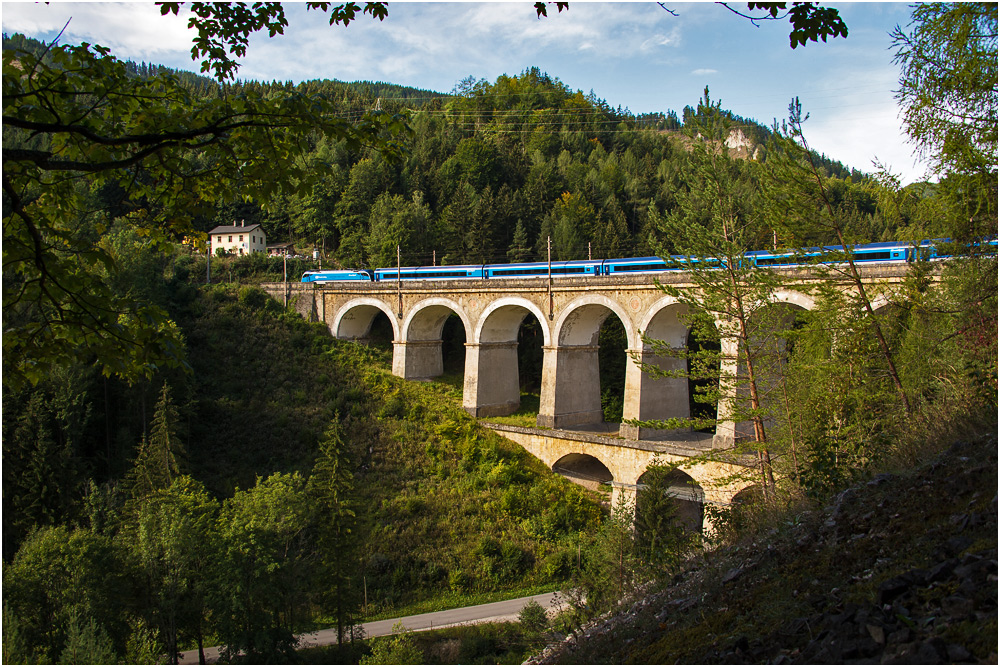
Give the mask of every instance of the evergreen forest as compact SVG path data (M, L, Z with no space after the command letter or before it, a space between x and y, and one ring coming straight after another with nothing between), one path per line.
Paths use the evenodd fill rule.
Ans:
M671 577L685 557L734 539L783 507L821 500L891 460L921 455L932 442L997 428L997 256L996 125L996 5L917 6L912 29L894 34L908 134L934 161L936 179L903 187L888 170L859 171L809 149L807 113L792 99L787 120L768 125L737 115L706 93L680 111L636 115L532 67L491 82L470 77L445 94L382 82L238 80L232 61L196 40L216 78L117 59L102 46L50 46L20 35L3 35L3 663L176 664L178 652L219 645L223 662L296 662L299 633L333 626L348 649L324 660L402 662L413 642L361 644L361 621L561 589L575 591L557 625L524 612L521 660L540 647L543 628L570 633L652 579ZM761 306L780 285L781 273L733 262L691 271L700 293L672 293L688 307L689 346L682 350L648 339L656 351L681 358L678 372L692 387L692 419L645 426L713 431L725 388L737 387L728 418L748 425L748 434L728 455L746 462L750 502L708 509L714 531L699 540L683 529L661 487L671 468L655 466L633 507L611 507L606 494L572 484L462 411L458 367L437 382L409 383L393 376L388 347L335 340L323 323L308 322L257 287L318 266L358 268L428 265L545 261L551 241L552 260L677 255L733 259L750 250L845 246L812 295L817 307L807 312ZM943 238L948 261L918 261L888 294L868 294L850 253L850 244ZM206 232L239 221L263 226L269 243L291 242L306 259L206 256ZM610 321L600 333L606 421L621 421L625 358L623 328ZM522 352L526 395L540 382L540 342L529 321L521 331L539 350ZM946 99L966 120L948 125L932 100ZM353 20L349 5L334 8L330 23Z

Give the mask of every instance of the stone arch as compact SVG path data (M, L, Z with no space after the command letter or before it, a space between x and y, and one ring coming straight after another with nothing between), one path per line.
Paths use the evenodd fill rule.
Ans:
M612 483L615 479L614 473L605 463L593 455L575 452L571 452L562 456L552 464L552 471L580 485L595 491L603 484Z
M778 289L772 296L771 303L786 303L798 306L806 310L814 310L816 306L815 298L810 295L795 290L783 289Z
M640 321L639 330L650 337L666 341L672 345L681 346L686 343L688 327L678 319L679 315L687 311L687 306L674 297L670 296L665 296L653 304L644 314Z
M679 468L672 468L659 483L665 487L665 494L672 498L677 518L686 529L696 532L702 532L704 521L704 515L705 493L700 483L693 477ZM637 486L641 488L646 484L651 471L647 470L637 479ZM644 510L640 496L636 502L637 517Z
M627 339L626 349L634 349L638 336L632 320L622 305L603 295L587 294L572 301L564 307L553 329L553 344L545 347L538 426L562 428L586 424L595 424L604 422L602 406L597 342L601 326L608 315L615 314L623 325Z
M547 318L537 305L526 299L518 297L505 297L494 302L483 311L475 330L475 335L471 342L478 343L508 342L512 340L516 340L518 328L528 313L533 314L542 326L544 345L549 346L551 342L551 336Z
M518 331L525 318L532 314L542 326L544 346L549 345L550 337L545 316L536 305L525 299L516 297L506 297L492 303L482 314L476 326L474 337L466 343L466 368L463 392L463 408L475 417L503 416L515 413L520 406L520 393L518 347Z
M423 300L409 308L402 325L403 340L407 342L418 341L439 341L445 320L452 314L457 315L462 321L465 331L467 341L472 340L472 327L467 315L462 307L456 302L450 299L436 297Z
M400 340L400 330L397 318L387 304L380 300L366 297L359 297L344 304L336 313L331 331L335 338L342 339L359 339L367 337L375 318L380 312L385 314L388 318L392 327L394 340Z
M442 298L431 298L421 301L408 309L401 328L401 336L394 342L393 365L393 374L408 379L427 379L439 376L443 373L443 360L441 335L447 318L454 313L461 319L465 333L466 341L470 340L471 330L468 316L458 303L450 299Z
M745 487L733 495L730 504L735 505L750 505L763 502L764 498L763 490L759 484L752 484Z
M763 408L777 395L776 389L788 360L787 340L775 333L788 330L796 320L795 311L813 311L817 304L812 296L794 290L780 289L775 292L767 302L758 304L751 313L750 319L760 318L773 309L779 309L779 317L768 324L774 327L768 332L759 326L762 322L758 319L755 325L757 334L752 334L751 338L757 351L764 354L755 363L756 382ZM738 441L754 438L753 424L748 421L737 422L730 419L734 412L734 402L749 402L750 388L743 385L723 390L718 407L715 447L727 447ZM746 373L742 361L737 366L738 351L742 351L743 342L731 337L721 340L722 353L729 358L723 361L725 374L731 377L746 378ZM722 331L734 324L717 318L716 324ZM763 423L766 431L774 426L774 421L766 418ZM760 344L763 339L768 339L767 349Z
M601 325L608 315L614 313L624 325L628 339L628 349L637 348L638 335L632 319L621 304L603 295L592 294L577 298L564 307L554 327L555 337L558 346L591 346L597 344L597 335Z
M657 378L646 372L636 362L627 365L623 418L619 434L628 439L662 438L676 435L677 431L666 431L630 425L623 422L632 419L647 420L664 420L670 418L686 418L690 416L690 407L688 383L686 378ZM639 332L651 338L664 341L673 348L687 347L689 328L679 317L687 311L687 306L673 297L667 296L654 303L645 313L640 321ZM664 370L683 370L686 366L685 360L680 358L654 354L650 346L642 342L638 334L636 347L629 350L633 359L637 357L642 363L656 366Z

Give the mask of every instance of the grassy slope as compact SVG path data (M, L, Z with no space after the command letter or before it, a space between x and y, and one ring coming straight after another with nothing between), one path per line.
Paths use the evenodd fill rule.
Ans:
M692 563L666 587L646 595L629 611L599 622L540 659L545 662L586 663L705 664L771 662L822 663L863 662L997 662L997 439L989 434L955 445L909 470L881 476L840 493L823 508L795 508L771 522L767 528Z
M360 345L333 340L323 325L307 323L249 287L236 292L218 286L205 292L181 319L188 342L197 398L188 447L192 467L211 490L224 496L276 471L310 471L319 438L331 421L339 421L345 445L353 458L365 579L371 604L393 606L456 592L471 594L560 584L568 573L579 534L594 529L600 516L600 505L580 488L558 477L517 446L484 429L454 404L446 385L406 382L390 374L387 354Z

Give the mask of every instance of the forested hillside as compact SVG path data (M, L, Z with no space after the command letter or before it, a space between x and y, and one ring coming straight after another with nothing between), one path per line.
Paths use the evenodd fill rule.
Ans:
M303 83L290 89L332 98L350 119L375 109L408 112L411 131L403 158L394 162L319 141L307 158L324 177L308 194L292 196L271 204L267 213L250 204L226 209L214 222L237 218L263 224L270 238L294 240L304 247L317 247L345 267L375 267L395 264L398 244L404 265L527 261L546 258L546 239L552 237L554 259L653 255L658 217L676 206L674 196L690 152L681 130L697 118L696 99L680 113L639 117L580 91L573 91L555 78L532 67L516 76L501 76L494 82L465 80L447 96L324 81ZM877 217L874 197L859 185L864 176L830 159L820 158L825 173L836 181L840 198L858 200L866 219L857 231L859 240L891 240L897 232ZM765 162L770 129L726 111L732 122L731 143L745 144L744 153ZM279 84L245 84L266 94ZM740 177L752 182L755 172L747 165Z
M141 261L166 284L150 283L145 298L164 295L185 339L192 373L168 373L133 386L98 376L83 363L24 391L4 390L4 436L5 634L5 661L58 661L85 640L128 662L145 662L161 652L208 639L265 660L285 655L293 647L292 632L309 628L316 615L350 626L366 600L371 613L434 597L558 586L565 580L582 535L593 533L602 514L598 501L550 472L517 447L485 430L441 395L448 388L407 383L389 374L384 354L355 344L334 342L323 325L310 325L256 289L219 286L203 292L187 282L188 257L169 262L148 251ZM147 629L170 627L155 643Z

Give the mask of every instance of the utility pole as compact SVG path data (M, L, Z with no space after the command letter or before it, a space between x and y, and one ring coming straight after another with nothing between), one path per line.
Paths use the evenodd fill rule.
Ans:
M547 252L548 274L548 286L549 308L549 319L553 321L554 313L554 304L552 288L552 278L551 255L551 236L547 236Z
M284 297L284 305L287 309L288 301L288 293L287 270L287 251L283 256L283 274L284 290L283 289Z

